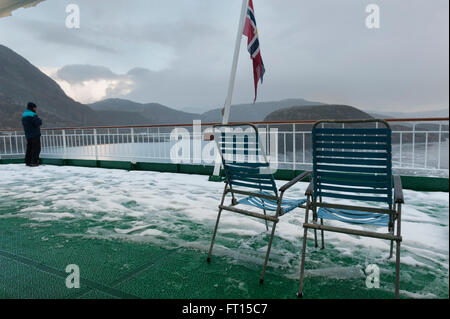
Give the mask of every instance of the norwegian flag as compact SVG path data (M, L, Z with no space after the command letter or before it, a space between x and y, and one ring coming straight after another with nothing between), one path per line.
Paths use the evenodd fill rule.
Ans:
M243 34L248 37L248 50L250 54L253 64L254 85L255 89L255 95L254 102L256 101L257 95L257 89L259 79L263 84L263 77L265 70L261 55L257 29L252 0L249 0L246 19Z

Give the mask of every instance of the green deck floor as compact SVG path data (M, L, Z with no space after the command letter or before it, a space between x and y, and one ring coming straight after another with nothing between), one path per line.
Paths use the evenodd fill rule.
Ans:
M2 165L0 170L0 298L181 298L185 299L232 298L295 298L298 287L303 211L298 209L281 218L276 231L264 284L260 286L259 281L270 232L266 231L264 224L246 216L223 214L211 263L205 262L217 212L223 184L208 182L206 176L165 173L50 166L29 169L21 165ZM394 260L387 260L389 243L382 243L378 240L327 234L325 251L314 247L312 236L308 236L308 252L306 261L305 298L394 298ZM402 230L404 235L400 282L400 298L448 298L448 193L425 193L406 190ZM71 263L80 267L81 285L79 289L66 289L66 267ZM366 267L370 264L377 264L380 270L380 289L366 288ZM303 196L308 183L301 183L292 188L290 195L296 197Z
M38 228L28 221L20 218L1 219L0 228L0 298L295 298L298 280L283 276L279 269L268 268L265 284L259 285L259 277L261 268L259 264L249 265L221 257L214 257L210 265L206 261L206 252L181 248L165 249L146 243L91 238L71 237L69 234L89 225L80 223L75 225L59 221L44 228ZM320 277L312 277L305 280L306 298L391 298L393 294L385 290L364 288L365 278L339 280ZM79 289L67 289L64 283L69 274L64 271L68 264L77 264L80 269L81 280ZM416 283L434 280L433 275L427 278L417 278ZM340 259L337 264L348 265L352 261ZM415 289L407 284L402 283L402 289ZM389 275L383 279L387 281L395 279ZM393 271L393 264L388 266L388 271ZM361 285L361 289L354 288Z

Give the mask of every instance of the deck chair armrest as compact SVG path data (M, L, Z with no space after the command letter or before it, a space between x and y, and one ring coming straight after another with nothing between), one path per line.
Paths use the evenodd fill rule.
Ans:
M404 199L403 192L402 184L400 176L396 175L394 177L394 202L397 203L404 203Z
M312 179L305 193L305 195L311 195L312 197L313 189L313 182Z
M310 170L302 173L287 183L280 188L279 191L283 192L290 188L291 187L295 184L311 174Z

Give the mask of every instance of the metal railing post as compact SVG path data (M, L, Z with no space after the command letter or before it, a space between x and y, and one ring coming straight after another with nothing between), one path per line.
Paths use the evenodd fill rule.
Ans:
M438 142L439 140L438 149L438 169L442 168L441 167L441 141L442 127L442 123L440 123L439 126L439 133Z
M413 126L413 131L412 135L413 133L412 144L412 168L414 168L415 164L415 135L416 123L414 123Z
M131 128L130 132L131 136L131 147L132 151L130 155L130 157L132 157L132 162L135 162L135 157L136 153L135 148L136 150L135 145L135 141L134 128ZM133 158L132 154L133 155L135 156Z
M295 136L296 126L297 125L293 124L293 170L297 169L296 168L296 142L295 144L296 139Z
M17 135L17 131L14 132L15 138L15 142L16 150L16 154L19 154L18 147Z
M427 168L427 163L428 147L428 132L426 132L425 135L425 158L424 167Z
M13 153L12 139L12 135L10 134L9 135L10 152L11 156Z
M67 152L66 137L65 130L62 130L63 146L63 159L67 159Z
M400 131L400 141L399 145L400 151L399 149L400 163L400 167L402 167L402 155L403 157L402 151L402 147L403 133L404 132Z
M303 155L302 159L302 163L305 164L306 154L305 155L306 150L305 143L305 132L303 132L302 135L302 140L303 138L302 145L302 155Z
M95 152L95 160L98 161L98 150L97 135L97 130L95 129L93 130L94 136Z
M157 133L158 139L158 143L157 141L158 147L158 158L161 158L161 143L160 128L158 127ZM154 149L154 146L153 148L153 154L155 154L156 153ZM154 138L153 140L153 146L154 144Z
M21 145L21 153L25 154L24 144L23 141L23 136L20 137Z

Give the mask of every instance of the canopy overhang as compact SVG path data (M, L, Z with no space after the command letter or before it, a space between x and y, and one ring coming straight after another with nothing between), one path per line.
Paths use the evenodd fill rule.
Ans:
M41 2L46 1L44 0L0 0L0 18L11 16L13 11L20 8L27 8L33 6L35 6Z

